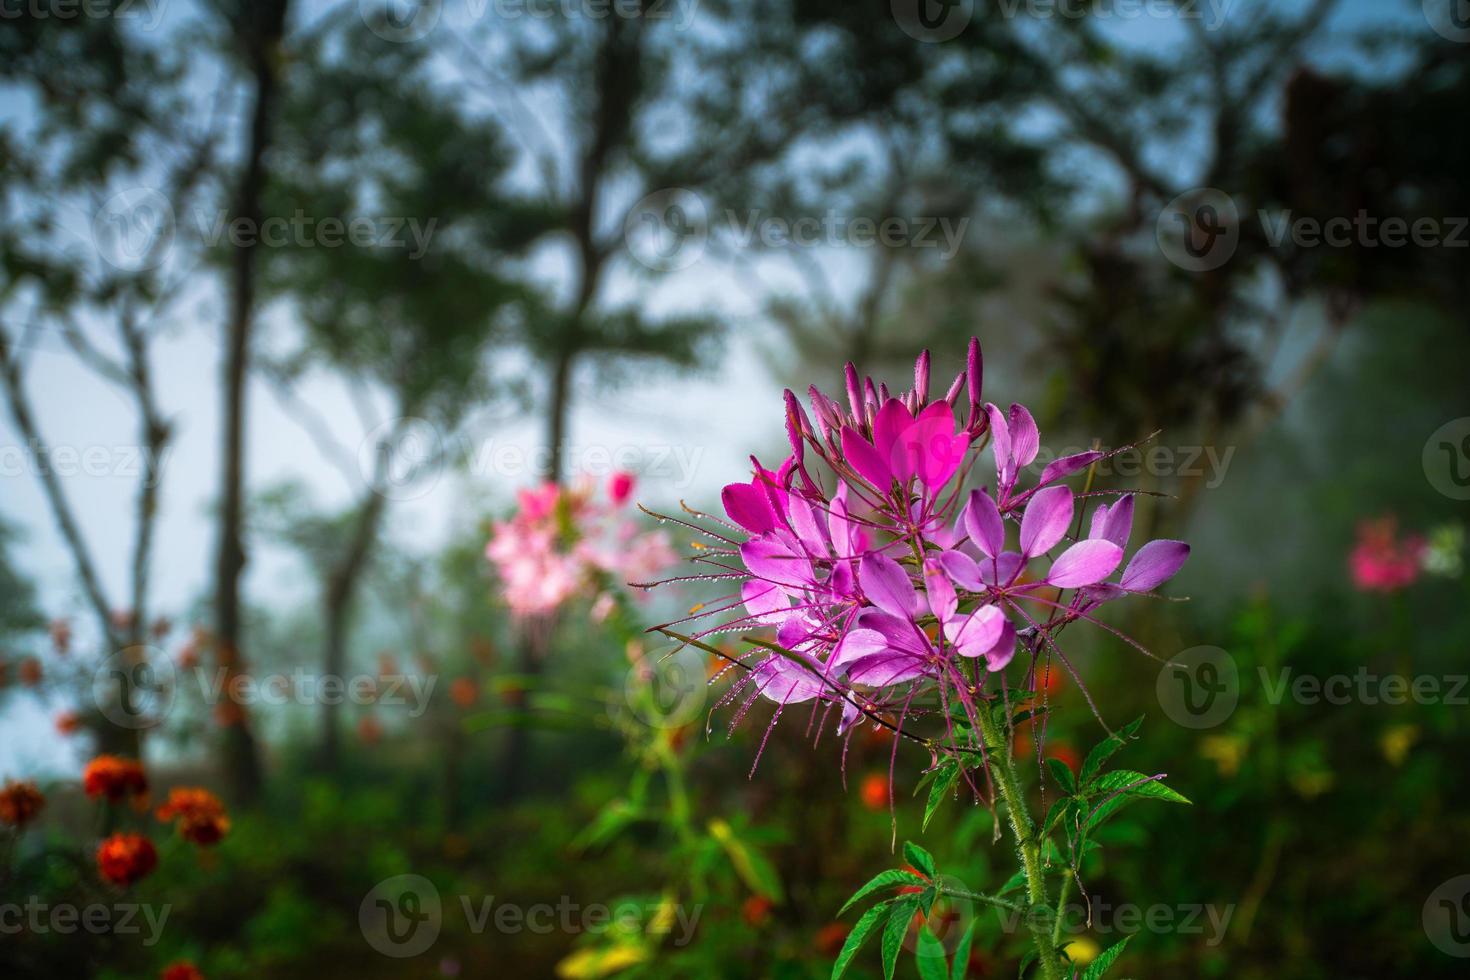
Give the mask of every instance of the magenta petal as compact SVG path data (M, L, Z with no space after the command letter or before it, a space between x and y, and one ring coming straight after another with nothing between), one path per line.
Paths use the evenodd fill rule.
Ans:
M1063 457L1050 463L1043 469L1038 486L1044 486L1084 468L1105 455L1101 452L1095 451L1088 451Z
M844 427L841 435L842 451L846 460L860 476L882 493L888 493L894 478L890 468L874 447L869 443L855 430L850 427Z
M986 403L985 410L989 419L993 453L995 458L999 486L998 493L1003 494L1005 490L1014 484L1015 472L1012 463L1012 447L1008 424L1004 415L999 408L992 403Z
M776 519L765 492L761 489L749 483L735 483L726 486L722 491L722 503L726 513L732 521L753 534L760 534L774 529Z
M1001 635L993 647L985 652L985 657L990 671L998 671L1004 668L1015 655L1017 644L1017 633L1013 623L1007 620L1003 623Z
M748 580L742 584L741 591L743 602L748 612L760 622L770 622L790 612L790 599L782 590L771 584L760 580Z
M913 619L919 609L919 598L916 590L908 575L898 563L884 555L874 553L863 557L859 564L859 581L867 597L877 608L890 615L904 619Z
M1033 417L1025 407L1014 403L1010 407L1009 426L1012 445L1011 454L1018 470L1030 464L1037 456L1039 449L1039 432Z
M1134 513L1134 494L1127 494L1117 501L1108 513L1100 535L1092 535L1112 542L1120 547L1126 547L1131 530Z
M982 591L986 584L978 564L969 556L961 552L952 550L941 553L937 560L954 581L962 587L971 591Z
M885 653L859 659L848 667L848 678L853 683L876 687L885 687L927 676L931 671L926 659L911 654L895 653Z
M954 616L957 608L957 598L952 582L947 574L937 562L930 560L925 562L924 571L924 582L927 599L931 610L941 622L947 622Z
M897 399L889 399L878 412L873 422L873 444L879 457L887 462L894 475L902 481L914 475L914 470L906 468L906 460L899 444L904 433L913 423L913 417L907 408Z
M994 557L1000 553L1004 546L1005 530L1003 521L995 502L987 493L977 490L972 492L964 514L965 526L970 538L984 555Z
M1124 589L1135 591L1150 591L1172 578L1182 566L1190 553L1190 545L1180 541L1162 539L1149 542L1136 553L1123 573L1120 584Z
M952 621L945 626L945 634L954 645L960 655L972 658L980 656L992 648L1001 637L1007 620L1001 610L994 606L984 606L966 618Z
M808 701L817 697L823 693L825 686L820 679L804 667L778 656L773 656L760 663L754 670L755 682L762 696L780 704Z
M1058 543L1065 534L1073 516L1074 503L1071 488L1064 486L1043 488L1035 493L1027 504L1021 524L1020 541L1022 554L1029 558L1046 552Z
M1123 549L1109 540L1090 539L1078 543L1064 551L1053 564L1046 580L1052 586L1065 589L1095 584L1111 574L1122 560Z
M860 658L874 655L888 650L890 645L883 634L875 630L858 628L849 630L838 644L828 665L830 674L834 676L838 675L842 667Z
M1090 521L1088 537L1092 539L1104 538L1109 507L1105 504L1099 504L1094 510Z
M785 540L778 534L772 533L753 538L741 545L739 550L745 566L755 577L788 589L805 589L813 585L811 565L805 557L799 554L789 534L785 534Z

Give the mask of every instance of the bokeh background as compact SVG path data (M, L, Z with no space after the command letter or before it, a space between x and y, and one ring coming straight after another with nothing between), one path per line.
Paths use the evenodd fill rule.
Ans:
M1129 809L1090 879L1094 919L1072 924L1079 952L1136 932L1118 975L1142 977L1461 977L1470 951L1465 513L1470 494L1470 193L1470 11L1461 0L891 0L422 0L0 0L0 778L36 779L49 801L36 827L8 836L1 908L136 904L168 915L159 930L22 928L0 932L0 975L144 977L187 959L206 976L826 977L843 937L842 900L913 838L974 889L994 889L1009 862L985 808L956 802L924 825L923 758L873 733L815 743L792 718L767 735L769 704L732 729L699 659L647 676L659 644L639 633L715 593L695 586L631 600L606 618L587 594L534 624L512 619L484 546L521 491L552 479L600 493L616 472L636 474L635 499L657 511L717 508L719 488L784 453L782 388L840 390L843 361L903 386L920 348L951 376L973 334L986 350L986 398L1032 406L1049 450L1119 449L1096 485L1149 492L1141 523L1195 547L1167 597L1113 617L1156 661L1101 631L1073 640L1086 689L1110 726L1146 716L1129 765L1168 776L1194 806ZM98 884L87 865L98 828L79 773L102 750L143 758L154 790L204 784L228 801L232 832L207 853L169 841L157 872L124 894ZM1076 678L1055 676L1045 753L1073 763L1104 735ZM364 910L409 891L437 896L433 932L383 937ZM967 977L1014 976L1024 948L1013 931L983 915ZM1202 716L1160 662L1183 656L1219 694ZM118 714L114 668L140 681L138 714ZM367 684L365 696L324 704L322 678ZM229 698L209 681L240 677L268 693Z

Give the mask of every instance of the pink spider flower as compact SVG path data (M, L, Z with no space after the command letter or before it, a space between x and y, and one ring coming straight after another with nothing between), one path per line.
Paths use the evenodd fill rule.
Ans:
M1101 494L1080 498L1062 480L1106 456L1096 450L1061 458L1044 467L1035 485L1021 490L1021 475L1038 455L1041 439L1031 414L1018 404L1006 412L981 400L982 363L978 341L971 340L965 367L941 399L930 400L928 351L918 357L913 388L899 395L846 367L847 406L811 388L812 422L791 391L784 394L790 454L774 471L753 460L753 479L725 487L721 497L727 521L691 511L718 524L718 529L678 520L716 542L690 560L713 570L667 581L728 581L736 591L659 630L720 616L687 637L692 642L727 633L774 628L776 643L757 642L758 658L742 657L748 675L725 695L722 705L745 694L732 728L759 697L777 703L773 727L785 707L796 702L839 710L839 733L860 718L924 713L918 694L928 693L974 717L986 675L1003 670L1020 649L1029 652L1033 686L1036 658L1056 656L1076 676L1075 670L1055 642L1056 633L1075 620L1097 621L1092 613L1101 603L1158 588L1180 569L1190 550L1182 541L1149 541L1123 564L1135 507L1132 494L1094 508L1086 537L1074 540L1070 532L1079 510ZM989 444L995 463L994 487L963 491L977 454ZM954 732L951 709L940 707L948 732Z
M607 504L596 501L590 486L566 487L553 483L517 493L518 510L510 520L495 523L486 553L501 579L502 595L517 618L549 615L575 599L597 595L604 590L608 576L620 581L654 576L678 560L667 535L661 531L642 531L621 512L634 487L631 475L618 473L609 484Z

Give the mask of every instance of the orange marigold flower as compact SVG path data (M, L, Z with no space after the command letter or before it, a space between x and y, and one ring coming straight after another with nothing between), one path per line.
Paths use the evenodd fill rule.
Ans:
M181 837L191 842L203 846L215 845L228 833L231 823L223 803L211 792L202 788L171 788L167 801L157 810L157 818L165 822L177 820Z
M870 809L875 811L887 809L889 803L889 786L887 777L883 774L874 772L865 776L861 784L860 793L863 804Z
M142 835L130 833L118 833L102 841L97 850L97 860L99 872L106 881L125 886L133 884L153 871L158 861L157 852L152 842Z
M180 961L169 965L161 973L160 980L205 980L204 975L189 961Z
M143 796L148 790L147 780L140 763L135 760L109 755L100 755L87 764L83 774L83 786L87 796L95 798L104 796L115 802L129 796Z
M34 820L45 804L45 798L34 782L7 781L0 793L0 822L19 828Z

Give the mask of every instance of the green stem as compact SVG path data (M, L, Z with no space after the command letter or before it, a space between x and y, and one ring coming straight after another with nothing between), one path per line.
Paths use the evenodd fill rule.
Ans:
M1036 920L1037 909L1049 914L1050 908L1042 863L1041 843L1037 838L1005 736L987 706L982 704L977 712L985 745L990 754L992 776L1004 800L1026 879L1028 904L1026 919L1037 949L1039 966L1044 980L1063 980L1067 975L1056 948L1049 922Z
M1054 945L1059 944L1061 940L1061 934L1063 929L1066 907L1074 882L1073 876L1069 873L1063 880L1056 909L1056 919L1052 932L1052 941Z

